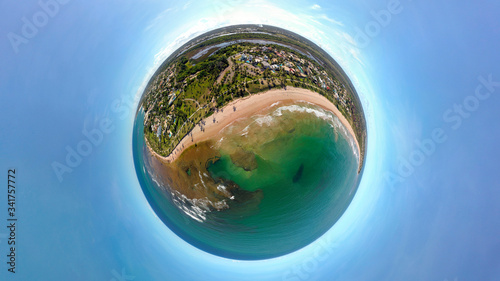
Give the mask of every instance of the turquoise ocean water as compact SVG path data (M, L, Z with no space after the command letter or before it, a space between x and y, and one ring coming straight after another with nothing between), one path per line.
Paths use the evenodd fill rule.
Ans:
M313 104L276 105L263 114L240 120L223 130L216 142L221 156L219 161L207 165L212 179L235 182L241 188L233 200L228 200L229 209L221 211L208 211L198 207L188 200L172 193L157 177L158 171L151 170L143 140L142 111L138 113L134 133L134 159L138 176L145 194L152 207L164 223L175 233L194 246L216 255L238 259L260 259L276 257L302 248L321 236L338 220L352 200L359 182L357 152L352 145L352 140L336 117ZM256 167L251 170L242 168L234 164L230 155L236 148L255 156Z

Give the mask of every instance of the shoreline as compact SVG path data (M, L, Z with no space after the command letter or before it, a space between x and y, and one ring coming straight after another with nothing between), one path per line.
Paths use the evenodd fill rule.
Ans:
M189 133L185 135L170 154L165 157L160 155L151 149L146 138L146 144L150 152L158 158L168 163L174 162L186 149L194 144L213 138L216 135L224 128L241 118L250 116L271 105L276 102L297 101L303 101L311 103L333 113L347 130L353 139L358 151L358 164L359 162L358 173L361 166L361 150L357 139L353 129L347 120L340 112L335 105L319 93L306 89L287 86L287 90L281 89L274 89L234 100L227 104L220 110L207 117L202 120L205 124L203 127L198 123Z

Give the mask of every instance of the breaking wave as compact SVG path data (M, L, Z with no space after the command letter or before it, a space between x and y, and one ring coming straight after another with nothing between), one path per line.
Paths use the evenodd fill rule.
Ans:
M241 136L247 135L250 128L255 124L262 126L264 125L269 126L273 125L276 120L276 117L282 116L285 111L311 114L328 122L333 129L335 134L341 133L343 137L347 140L354 154L359 162L359 152L354 137L350 134L348 130L335 114L316 105L305 101L300 101L304 104L297 104L280 106L265 115L256 115L253 121L242 130L240 132ZM267 108L272 108L280 104L280 102L276 102Z

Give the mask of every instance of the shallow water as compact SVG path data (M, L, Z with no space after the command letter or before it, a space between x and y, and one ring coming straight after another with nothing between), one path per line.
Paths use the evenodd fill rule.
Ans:
M316 106L304 104L276 105L262 114L242 119L225 128L213 141L212 150L218 150L220 157L219 161L207 163L207 177L217 183L217 188L231 190L233 198L224 200L229 207L219 211L208 210L201 205L172 191L161 177L162 173L152 166L152 161L144 147L140 112L136 124L134 149L137 167L146 167L137 170L145 193L152 206L169 228L194 246L220 256L242 259L262 259L282 255L306 246L327 231L341 216L351 201L358 183L358 161L344 129L336 117ZM230 188L227 183L236 184L238 189ZM201 160L204 152L199 150Z

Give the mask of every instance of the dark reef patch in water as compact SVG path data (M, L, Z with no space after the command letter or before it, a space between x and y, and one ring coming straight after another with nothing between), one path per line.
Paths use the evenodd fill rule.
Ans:
M294 176L292 181L294 182L292 183L295 183L299 181L302 176L303 171L304 167L304 164L301 164L298 170Z
M287 104L279 105L280 111L272 109L234 123L216 137L208 141L198 143L188 148L172 163L166 163L148 154L145 159L147 171L152 171L153 179L146 186L150 202L161 207L162 220L177 234L196 247L224 257L248 259L259 259L278 256L303 247L327 231L340 217L351 201L359 179L356 172L358 163L348 139L330 118L319 108L313 105L296 103L291 106ZM138 168L137 172L147 180L149 175L142 173L146 171ZM141 126L137 131L142 134ZM145 138L139 133L139 138Z

